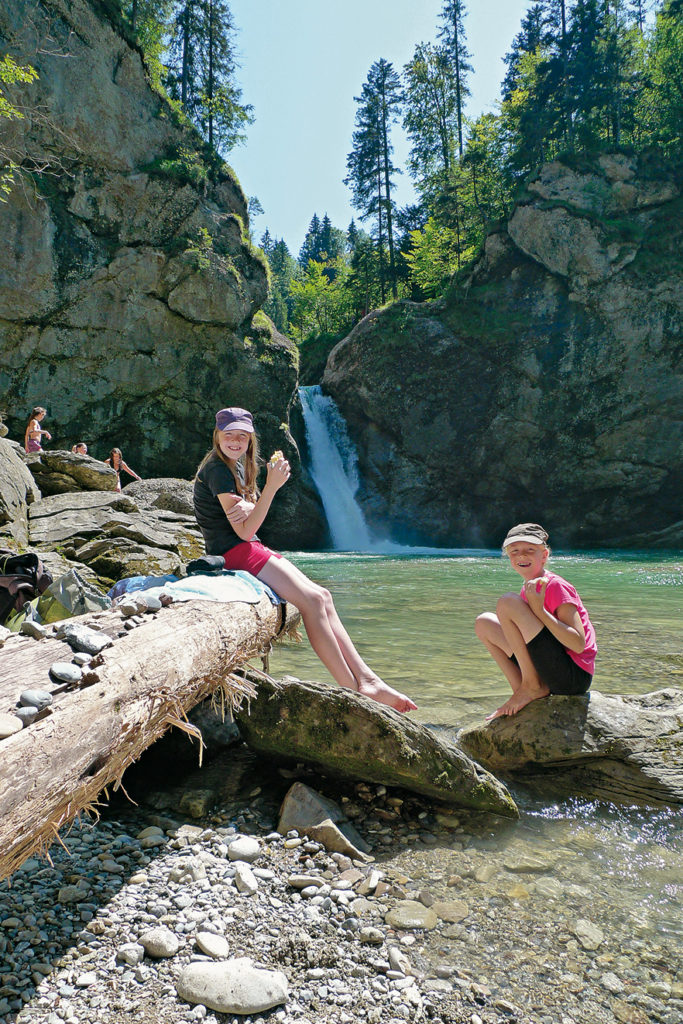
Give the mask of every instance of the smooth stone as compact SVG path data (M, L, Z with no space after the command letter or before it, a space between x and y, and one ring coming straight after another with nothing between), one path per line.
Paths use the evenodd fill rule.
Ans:
M250 863L254 861L260 856L261 850L259 842L255 839L248 837L240 837L228 845L228 856L231 861L242 861Z
M489 882L496 873L497 869L494 865L490 864L480 865L475 871L474 877L477 882L485 884Z
M290 875L287 880L289 886L298 890L302 890L311 886L321 887L325 884L324 880L318 876L306 875Z
M570 929L576 937L583 948L590 951L598 948L604 939L604 933L596 926L586 919L579 919Z
M146 953L153 958L161 958L173 956L181 946L176 935L167 928L163 927L158 927L147 930L139 936L139 943L143 946Z
M58 662L50 666L50 674L56 679L63 682L72 683L76 683L80 681L82 677L82 670L79 666L69 662Z
M366 926L361 929L359 933L359 938L360 942L366 944L381 945L384 941L384 933L378 929L370 926Z
M8 714L0 712L0 739L8 737L22 730L23 726L23 721L14 714Z
M75 982L76 987L81 988L86 988L97 983L98 978L96 972L86 972L80 975L79 975Z
M215 959L225 959L229 954L229 944L226 938L211 932L201 931L197 933L195 941L198 948L206 955L210 956Z
M416 901L408 900L399 903L386 914L384 919L386 924L392 927L400 929L417 929L432 930L438 925L438 919L433 910Z
M619 994L623 992L625 987L623 982L612 972L607 972L600 977L600 982L611 994Z
M53 697L49 691L41 690L25 690L20 695L19 701L22 706L36 708L39 712L53 703Z
M564 886L556 878L540 878L535 884L535 890L537 894L544 897L557 898L561 896L564 892Z
M288 996L288 985L286 976L281 972L256 968L250 958L236 958L231 960L213 963L191 963L181 971L176 984L178 997L192 1004L199 1004L221 1013L231 1013L245 1015L260 1013L287 1002Z
M35 720L39 713L39 709L36 707L31 707L27 706L25 707L17 708L15 712L16 717L20 719L24 726L30 725Z
M458 923L469 915L469 908L466 902L459 900L436 902L432 905L432 909L439 919L448 923Z

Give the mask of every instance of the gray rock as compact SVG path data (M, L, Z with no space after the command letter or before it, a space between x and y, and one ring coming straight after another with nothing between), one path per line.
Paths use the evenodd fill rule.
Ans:
M239 892L245 895L254 895L258 890L258 882L252 871L246 863L238 860L235 867L235 884Z
M384 919L386 924L393 928L402 929L414 929L433 930L438 925L438 919L433 910L416 901L408 900L400 902L386 914Z
M76 652L84 653L93 656L112 645L112 641L110 637L81 623L65 622L58 627L57 636L66 640L70 647Z
M174 956L180 947L180 943L176 935L167 928L161 926L144 931L139 937L139 943L143 946L146 953L153 958L164 958Z
M53 678L61 682L72 683L77 683L81 680L83 673L81 667L70 662L56 662L50 666L50 673Z
M683 804L683 690L670 688L642 695L608 695L592 690L584 697L553 696L541 701L534 701L515 716L498 718L489 723L462 731L457 740L469 754L494 771L523 774L525 780L542 780L546 793L551 783L560 793L573 792L629 804Z
M48 449L41 452L27 455L25 460L29 470L40 488L43 495L50 495L76 491L116 491L117 480L115 471L103 462L88 456L77 455L69 451Z
M25 707L31 707L35 708L39 711L52 704L53 698L49 691L39 690L25 690L20 695L20 704Z
M586 919L579 919L574 924L571 929L583 948L591 951L596 949L600 946L604 939L604 934L601 929Z
M449 901L437 901L432 904L431 908L440 920L450 923L457 923L466 918L469 914L469 908L467 902L460 900L453 900Z
M37 707L29 706L17 708L14 713L21 721L24 726L30 725L36 718L39 713L39 709Z
M123 943L117 950L116 955L117 962L121 962L133 967L141 963L144 958L145 950L142 944L134 942Z
M26 620L21 624L20 631L21 634L29 636L37 640L43 640L47 635L47 630L44 626L37 622L32 620Z
M505 786L458 749L410 718L358 694L317 683L259 678L256 698L235 713L244 740L253 748L264 753L302 760L346 777L399 786L445 802L494 812L511 817L517 817L517 808Z
M257 860L261 853L260 843L254 838L244 836L238 838L229 844L228 849L228 856L230 861L242 861L252 863Z
M250 958L238 958L219 963L192 963L181 971L176 984L178 996L189 1003L200 1004L218 1012L246 1015L260 1013L287 1002L288 996L288 985L286 977L282 972L256 968Z
M0 438L0 538L7 538L10 542L10 546L18 545L23 546L27 545L29 540L28 523L28 506L40 498L40 491L13 444L4 438Z
M329 819L333 822L338 823L345 820L345 816L339 805L332 800L323 796L308 786L300 782L295 782L287 792L282 804L278 826L278 832L285 836L290 830L295 829L302 834L306 833L308 826L320 824L324 820Z

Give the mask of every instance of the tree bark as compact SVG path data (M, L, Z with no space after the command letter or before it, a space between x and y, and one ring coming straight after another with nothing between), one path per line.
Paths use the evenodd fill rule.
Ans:
M292 606L274 606L265 595L257 604L196 601L168 606L119 639L122 620L117 611L108 612L96 621L113 640L113 645L91 660L79 687L64 690L47 674L54 662L71 660L73 652L66 642L50 637L38 641L19 635L11 637L3 647L0 668L0 711L12 711L21 691L29 688L53 691L53 703L44 717L0 742L0 879L9 876L29 855L46 850L61 828L94 803L101 791L113 784L116 789L126 768L172 725L183 725L185 715L195 704L216 692L230 709L244 696L254 696L254 686L231 673L256 655L267 651L282 625L283 608L288 607L286 628L294 628L299 615ZM92 615L68 621L92 622Z

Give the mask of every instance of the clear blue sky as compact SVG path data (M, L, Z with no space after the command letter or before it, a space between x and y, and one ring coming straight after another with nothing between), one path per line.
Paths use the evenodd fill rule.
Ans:
M246 143L236 148L227 156L248 196L257 195L265 211L251 226L257 242L267 225L274 238L283 237L293 255L297 255L313 213L328 214L335 226L345 229L356 212L350 206L350 190L343 184L356 111L354 96L358 96L372 63L381 58L391 61L399 72L412 56L416 43L436 40L441 0L231 0L241 67L237 75L243 91L243 101L253 104L256 121L248 130ZM470 80L472 94L466 109L472 118L494 107L505 71L503 59L532 0L469 0L465 27L474 72ZM396 166L405 167L408 148L399 125L393 131ZM406 173L397 178L399 204L411 201L413 193Z

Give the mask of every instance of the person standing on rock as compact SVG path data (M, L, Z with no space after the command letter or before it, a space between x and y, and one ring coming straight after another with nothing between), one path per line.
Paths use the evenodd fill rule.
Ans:
M560 576L546 570L545 565L550 554L548 533L537 523L524 523L511 528L503 543L503 552L508 555L512 567L524 580L520 594L507 593L498 600L496 613L484 613L476 619L475 630L477 635L503 672L513 691L512 697L486 719L515 714L532 701L552 694L573 695L587 693L592 681L597 647L594 627L575 588Z
M116 489L119 493L122 490L120 478L120 471L123 470L138 481L142 479L137 473L128 467L123 458L121 450L117 447L111 449L110 456L105 460L105 464L109 465L116 471L117 477L117 485Z
M256 482L259 461L258 445L251 412L232 406L216 413L212 448L198 467L194 485L194 504L196 517L204 537L207 554L223 556L225 569L246 570L274 589L281 597L299 608L312 648L338 684L403 712L416 709L414 702L389 686L374 673L361 658L339 618L329 591L310 580L286 558L264 546L255 535L263 523L276 493L288 480L291 472L289 462L277 451L268 463L266 482L260 494Z
M30 419L26 428L24 446L27 453L42 452L42 437L44 436L51 441L51 434L46 430L42 429L40 425L46 414L46 409L42 407L34 407Z

